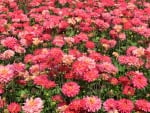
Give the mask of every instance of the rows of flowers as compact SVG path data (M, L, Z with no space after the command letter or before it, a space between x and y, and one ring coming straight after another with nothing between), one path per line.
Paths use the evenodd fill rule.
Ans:
M0 113L150 113L150 4L149 0L0 0Z

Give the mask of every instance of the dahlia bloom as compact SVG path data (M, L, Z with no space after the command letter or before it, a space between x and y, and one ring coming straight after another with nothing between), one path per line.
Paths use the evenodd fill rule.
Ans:
M43 24L43 27L47 29L51 28L49 29L51 29L58 26L60 22L60 17L59 16L51 15L50 14L49 19L45 20Z
M26 113L41 113L42 110L44 106L43 105L43 100L42 102L41 98L34 98L36 99L31 98L30 99L26 99L26 103L25 101L24 106L22 106L23 111Z
M42 40L38 38L33 38L32 42L34 46L35 45L37 46L42 43L43 43L43 40Z
M133 85L135 88L142 89L148 85L147 80L147 79L144 75L138 74L137 74L133 76L132 81Z
M16 49L14 48L17 44L18 46L18 42L16 38L12 37L8 37L6 38L2 40L1 39L1 44L5 47L12 49Z
M82 53L77 49L70 49L69 52L70 55L74 55L73 56L78 58L78 57L82 56Z
M109 80L112 85L118 85L119 82L117 78L113 77L111 78L109 79L111 80Z
M92 69L92 70L85 72L83 78L85 81L92 82L98 78L99 76L98 71L96 69Z
M126 34L124 33L120 33L118 37L120 40L125 40L126 38Z
M143 60L139 59L138 57L132 56L119 56L118 60L120 64L125 64L126 65L139 67L143 65L144 64Z
M74 76L73 72L68 72L70 73L66 73L64 76L64 78L68 79L72 79L76 77Z
M74 61L75 57L72 55L70 55L64 54L62 60L63 63L69 65Z
M121 76L119 77L119 81L122 85L126 86L124 85L129 85L130 83L130 79L126 76Z
M9 59L15 55L15 52L11 50L8 50L4 51L1 55L0 53L0 58L4 60L5 58L5 60L8 59Z
M103 63L97 65L98 68L101 73L103 73L116 74L118 72L118 68L116 67L112 64L107 62L103 62Z
M94 61L99 61L100 60L102 55L100 53L93 51L95 52L90 52L89 56L90 58L96 60Z
M52 101L59 102L57 103L62 103L64 101L62 96L60 95L54 95L56 96L52 96Z
M134 55L138 57L144 56L145 52L145 49L143 47L139 47L141 48L138 48L132 51L133 55Z
M69 104L68 109L75 110L73 111L78 111L83 109L84 102L83 99L78 99L74 100Z
M96 112L100 110L101 109L101 105L102 103L100 99L96 96L90 96L92 97L86 96L88 97L83 98L84 104L84 108L83 109L89 112Z
M99 61L99 62L104 63L105 62L112 63L111 58L109 56L101 55Z
M141 110L145 112L150 112L150 102L148 102L148 101L144 99L139 99L141 100L136 100L135 104L136 108L136 109Z
M74 38L70 37L64 37L64 41L69 45L71 46L74 42Z
M41 40L46 41L50 41L52 38L53 37L49 34L43 34L41 38Z
M49 58L51 64L54 65L56 65L62 62L63 54L64 54L62 50L58 48L52 48L49 52L48 56L49 54L50 58L49 56L50 60Z
M102 38L101 37L100 42L105 49L107 50L111 48L114 48L117 42L114 40L108 40L104 38Z
M88 41L88 37L85 33L81 33L79 34L75 36L74 35L74 40L76 44L77 44L83 41L84 42Z
M47 89L55 87L56 85L54 81L48 80L48 76L46 75L38 75L40 76L36 76L34 79L34 84L39 85Z
M87 47L85 48L92 49L95 47L95 43L91 41L87 41L85 46Z
M53 41L52 43L56 46L61 47L65 44L65 43L62 36L56 36Z
M17 103L14 102L10 104L7 106L7 108L10 113L19 113L21 110L21 106Z
M33 55L31 54L27 54L24 58L24 62L27 63L32 62Z
M14 49L15 52L20 53L25 53L26 51L26 49L20 46L15 46Z
M131 46L127 49L126 53L128 56L132 55L138 57L144 56L145 52L145 49L142 47L137 48L136 46Z
M25 63L24 65L21 61L20 63L14 63L12 68L14 71L20 73L18 72L23 72L24 74L25 70Z
M7 83L12 80L14 76L14 72L10 67L9 65L5 66L0 65L0 82L3 83Z
M105 111L109 112L110 111L116 110L117 108L117 101L111 98L109 99L107 99L103 104Z
M119 100L118 100L117 104L117 108L120 112L121 113L131 113L134 107L134 106L131 100L125 99L121 99Z
M63 5L67 3L67 2L71 0L59 0L59 3Z
M28 17L26 16L28 15L23 14L23 11L21 10L17 10L11 13L10 14L9 16L11 17L13 22L19 22L22 21L20 22L25 21L29 21Z
M107 6L112 6L116 3L112 0L103 0L101 1L104 6L109 7Z
M84 73L87 71L88 71L88 66L86 62L80 61L75 61L73 64L72 69L73 67L73 72L80 75L82 78L83 74Z
M127 87L126 85L123 89L123 94L131 96L133 96L135 92L135 89L132 87L127 85Z
M128 56L132 56L133 55L133 51L137 49L137 47L135 46L131 46L127 48L129 49L126 50L126 55Z
M87 57L86 56L85 59L80 60L82 61L75 61L73 64L72 69L73 67L73 72L78 75L82 78L84 73L95 68L96 64L93 60ZM80 56L80 58L81 58L81 57ZM86 59L86 58L87 58L88 59Z
M77 95L78 94L80 90L80 86L75 82L69 82L65 83L62 87L62 93L67 96L69 97L73 97Z
M84 56L79 57L77 60L83 62L85 62L89 69L92 69L96 67L96 62L92 59L88 57Z

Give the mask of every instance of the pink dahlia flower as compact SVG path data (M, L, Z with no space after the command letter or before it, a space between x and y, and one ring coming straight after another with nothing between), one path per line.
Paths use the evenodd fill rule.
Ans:
M141 89L147 86L148 85L147 80L147 78L143 75L138 74L134 76L133 76L132 80L133 86L139 89Z
M68 109L70 109L76 111L76 112L82 110L84 103L83 99L76 99L74 100L69 104Z
M64 64L69 65L74 61L75 57L72 55L70 55L64 54L62 60Z
M52 43L56 46L61 47L65 44L65 43L62 36L56 36L53 41Z
M18 42L16 38L12 37L8 37L4 39L2 41L1 39L1 44L5 47L12 49L14 49L15 46L18 45Z
M139 67L143 65L144 64L143 60L137 57L133 56L119 56L118 60L120 64L122 64L130 66L134 66Z
M65 83L62 87L62 90L63 94L69 97L73 97L77 95L79 93L80 89L80 87L77 83L73 82L69 82Z
M107 112L112 111L117 109L117 101L111 98L112 99L107 99L103 104L104 108Z
M133 102L127 99L120 99L117 103L117 107L120 112L121 113L131 113L134 107L133 103L131 103Z
M90 96L92 97L87 97L83 98L84 102L84 109L89 112L96 112L100 110L101 108L102 101L101 103L101 101L98 97L94 96Z
M15 55L15 52L11 50L8 50L4 51L1 55L0 53L0 58L4 60L5 58L5 60L8 59L9 59Z
M18 103L12 102L14 103L9 104L7 108L10 113L19 113L21 111L21 107Z
M93 70L88 71L85 73L84 74L83 78L85 81L92 82L96 80L99 76L98 71L95 69L91 69Z
M104 62L102 64L98 64L97 66L100 72L103 73L116 74L118 72L118 68L113 65L112 63Z
M54 81L48 80L48 76L46 75L38 75L40 76L36 76L34 79L34 84L39 85L47 89L55 87L56 85Z
M0 65L0 83L7 83L11 80L12 80L14 76L14 72L13 71L10 67L11 66L4 66Z
M22 106L23 111L26 113L41 113L42 110L44 106L43 105L43 100L42 102L41 98L34 98L36 99L31 98L30 99L26 99L26 103L25 101L24 106Z
M136 100L135 104L136 108L136 109L141 110L145 112L150 112L150 102L148 102L148 101L144 99L139 99L141 100Z
M87 67L90 69L92 69L96 67L96 62L92 59L88 57L84 56L80 57L79 56L78 61L80 61L86 63Z

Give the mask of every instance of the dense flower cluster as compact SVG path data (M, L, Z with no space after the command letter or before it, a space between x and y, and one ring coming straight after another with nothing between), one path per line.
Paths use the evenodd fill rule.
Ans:
M150 4L149 0L0 0L0 113L83 113L149 113L150 111L150 59Z

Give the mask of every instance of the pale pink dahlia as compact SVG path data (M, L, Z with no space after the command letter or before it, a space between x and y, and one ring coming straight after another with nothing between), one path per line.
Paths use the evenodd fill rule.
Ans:
M74 61L75 57L72 55L70 55L64 54L62 60L64 64L69 65Z
M100 99L96 96L90 96L92 97L87 97L83 98L84 102L84 109L89 112L96 112L100 110L101 109L101 105L102 103Z
M83 62L85 62L89 69L92 69L96 67L96 63L93 58L92 60L91 58L86 56L81 56L83 57L80 57L76 60Z
M41 98L34 98L36 99L31 98L30 99L26 99L26 103L25 101L24 106L22 106L23 111L26 113L41 113L42 110L44 106L43 105L43 100L42 102Z
M97 65L98 68L101 73L103 73L116 74L118 72L118 68L113 65L112 63L104 62L102 63Z
M9 59L15 55L15 52L11 50L7 49L9 50L4 51L1 55L0 53L0 58L3 60Z
M80 89L80 87L77 83L73 82L69 82L65 83L62 87L62 93L67 96L69 97L73 97L77 95L79 93Z
M120 112L121 113L131 113L134 107L134 106L131 100L125 99L120 99L117 103L117 107Z
M12 69L11 69L9 65L5 66L0 65L0 83L7 83L11 80L13 79L14 75L14 73Z

